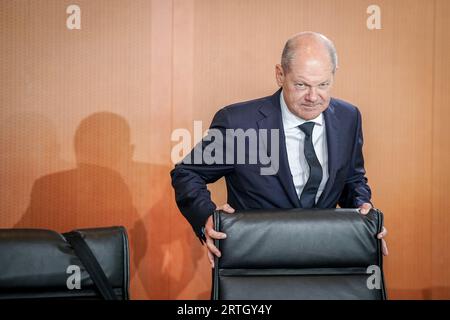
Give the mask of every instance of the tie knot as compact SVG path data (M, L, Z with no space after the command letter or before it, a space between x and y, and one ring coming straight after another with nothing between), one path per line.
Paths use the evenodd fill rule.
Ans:
M305 134L307 136L311 136L315 123L316 122L306 122L299 126L299 127Z

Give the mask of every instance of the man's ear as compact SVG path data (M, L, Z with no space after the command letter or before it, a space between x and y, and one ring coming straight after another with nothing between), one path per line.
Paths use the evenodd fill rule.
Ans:
M333 78L334 78L335 75L339 68L339 66L336 66L335 71L333 74ZM334 80L335 79L333 79L333 80Z
M285 75L282 66L279 64L278 63L275 67L275 74L277 83L279 87L282 87L284 83L285 79Z

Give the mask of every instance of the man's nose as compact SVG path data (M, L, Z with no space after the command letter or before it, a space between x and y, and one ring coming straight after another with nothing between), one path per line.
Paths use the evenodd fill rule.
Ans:
M309 101L313 102L317 101L318 97L317 93L317 89L314 87L310 87L308 92L306 96L306 99Z

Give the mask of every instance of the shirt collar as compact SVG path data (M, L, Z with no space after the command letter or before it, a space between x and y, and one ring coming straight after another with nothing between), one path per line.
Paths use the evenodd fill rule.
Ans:
M314 122L318 125L322 126L324 122L323 115L323 113L320 113L316 118L309 120L305 120L297 116L290 111L287 106L284 99L283 95L283 91L281 91L280 96L280 101L283 123L284 129L288 129L296 127L306 122Z

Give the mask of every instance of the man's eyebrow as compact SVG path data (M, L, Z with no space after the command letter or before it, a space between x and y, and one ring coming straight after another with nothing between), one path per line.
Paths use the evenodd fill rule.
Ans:
M300 77L297 77L295 80L296 83L303 83L307 85L312 85L309 83L310 82Z
M305 80L300 77L294 80L296 81L294 82L299 83L303 83L309 86L311 86L311 82L310 84L309 81ZM318 84L321 84L326 83L331 81L331 79L325 79L327 80L319 81Z

